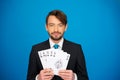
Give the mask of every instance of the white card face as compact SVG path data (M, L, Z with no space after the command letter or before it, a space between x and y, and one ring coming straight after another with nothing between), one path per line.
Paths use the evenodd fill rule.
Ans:
M58 75L58 71L62 69L66 69L67 67L70 56L70 54L67 54L69 53L62 51L64 50L54 49L45 49L47 50L38 51L38 54L41 61L42 65L44 69L47 68L51 68L54 72L55 75Z

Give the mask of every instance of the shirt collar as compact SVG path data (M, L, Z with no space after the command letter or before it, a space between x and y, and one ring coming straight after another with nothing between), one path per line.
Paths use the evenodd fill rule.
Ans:
M56 43L60 46L59 47L58 49L62 49L64 39L62 38L59 43ZM50 39L52 38L49 38L50 48L54 48L53 47L55 43Z

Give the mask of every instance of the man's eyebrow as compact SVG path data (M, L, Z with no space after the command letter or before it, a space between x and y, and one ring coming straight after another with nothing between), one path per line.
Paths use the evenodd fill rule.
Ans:
M62 24L64 23L60 23L58 24Z
M47 23L50 24L55 24L53 23Z
M58 23L59 25L62 24L63 26L63 23ZM56 24L54 23L47 23L50 24Z

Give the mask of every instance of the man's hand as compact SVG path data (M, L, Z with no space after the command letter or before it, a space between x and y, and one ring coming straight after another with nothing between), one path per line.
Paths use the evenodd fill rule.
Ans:
M38 76L38 80L51 80L54 76L53 70L51 69L43 69L45 70L41 70Z
M59 73L59 75L62 79L67 80L74 80L75 77L73 71L71 70L60 70Z

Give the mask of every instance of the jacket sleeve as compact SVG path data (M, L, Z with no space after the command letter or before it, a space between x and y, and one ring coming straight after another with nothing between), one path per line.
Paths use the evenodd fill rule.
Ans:
M77 50L77 56L78 54L77 59L76 68L76 72L78 79L79 80L90 80L88 78L88 74L87 73L85 60L83 52L81 47L80 44Z
M27 75L27 80L35 80L35 78L39 72L40 71L38 67L37 58L38 56L36 55L38 55L36 50L32 47L32 48L29 58L28 70Z

